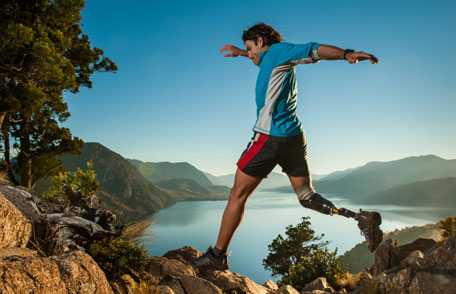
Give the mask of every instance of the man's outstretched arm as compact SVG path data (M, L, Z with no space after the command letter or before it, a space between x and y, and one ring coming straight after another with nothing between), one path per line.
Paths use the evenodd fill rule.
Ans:
M248 57L248 51L246 50L241 49L235 46L230 44L225 44L220 50L219 48L220 53L224 54L224 57L236 57L241 56ZM226 51L230 53L225 53Z
M371 54L365 52L359 51L352 51L344 50L336 46L328 45L321 44L317 51L318 56L314 56L319 59L326 60L337 60L344 59L351 63L356 63L360 61L367 60L374 64L378 62L378 58Z
M378 62L378 58L371 54L365 52L359 51L348 52L348 51L335 46L322 44L312 43L311 43L295 45L296 44L289 44L286 52L281 57L284 61L297 60L311 56L314 62L321 60L342 60L344 59L353 64L364 60L368 60L374 64ZM248 51L226 43L219 51L226 57L236 57L241 56L248 57ZM311 50L314 45L319 48L316 50Z

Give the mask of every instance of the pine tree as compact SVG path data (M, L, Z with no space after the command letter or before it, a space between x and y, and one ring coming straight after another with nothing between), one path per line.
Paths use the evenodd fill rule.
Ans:
M84 0L3 0L0 4L0 122L3 133L3 145L11 135L14 142L13 147L17 149L17 170L21 185L31 188L34 182L44 175L55 173L62 167L56 156L65 152L78 153L83 143L78 137L73 137L69 129L60 127L59 123L65 121L70 114L63 95L66 91L77 93L81 87L92 87L91 75L98 71L116 71L117 67L109 58L105 57L102 50L91 46L88 36L81 31L81 11L84 5ZM9 158L9 154L3 157Z

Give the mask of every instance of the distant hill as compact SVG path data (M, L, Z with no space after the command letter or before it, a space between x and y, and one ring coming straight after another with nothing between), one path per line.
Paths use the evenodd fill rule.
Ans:
M370 162L363 166L354 169L340 178L324 178L316 182L316 186L321 193L336 193L349 199L358 198L397 186L409 184L416 182L440 178L456 177L456 160L447 160L434 155L427 155L423 156L409 157L403 159L384 162Z
M400 246L401 245L412 242L418 238L430 238L440 242L441 238L441 231L437 228L436 224L427 224L429 225L409 227L384 234L384 240L388 239L397 240ZM372 266L374 262L374 254L368 251L366 241L358 244L350 250L344 253L340 258L344 269L352 273L356 273Z
M377 192L366 197L357 199L357 202L368 204L385 204L396 205L417 206L440 207L448 208L452 207L456 208L456 177L446 178L429 180L412 183L391 188L383 191Z
M179 200L222 200L227 199L230 191L229 187L217 185L213 185L206 187L201 186L200 184L195 181L191 179L171 179L169 180L162 181L155 184L159 187L167 191L168 193L179 196Z
M177 200L174 196L153 184L149 181L139 172L137 168L119 154L98 143L85 143L83 147L80 155L66 154L60 157L66 169L70 171L74 171L79 167L85 169L87 160L92 160L94 168L97 174L97 178L101 185L101 191L97 194L104 206L112 210L125 222L140 219L155 212L164 207L173 203ZM43 179L38 182L36 186L36 192L41 193L47 190L50 184L50 179Z
M189 163L185 162L145 162L135 159L129 159L130 162L136 166L143 176L153 183L156 183L173 179L189 179L193 180L203 187L214 185L208 178L205 173L195 167Z
M341 171L336 171L329 174L325 176L322 176L318 178L312 178L315 180L336 180L340 179L349 174L357 168L349 168Z
M213 175L207 172L204 173L205 175L213 185L223 185L221 180L220 180L218 176ZM227 186L229 185L224 185Z
M358 167L332 173L318 180L314 181L314 185L319 192L326 193L337 194L347 199L358 202L362 199L369 199L371 194L378 193L399 186L427 180L452 177L456 177L456 160L447 160L434 155L409 157L397 160L384 162L370 162L363 166ZM279 192L293 192L289 186L284 186L272 190Z

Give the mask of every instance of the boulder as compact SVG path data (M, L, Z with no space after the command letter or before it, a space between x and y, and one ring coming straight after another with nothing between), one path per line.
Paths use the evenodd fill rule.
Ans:
M440 246L434 248L425 254L423 261L422 268L429 268L434 269L438 271L448 271L446 272L456 271L456 234L449 238Z
M221 294L223 293L221 289L210 282L204 279L198 277L190 276L183 276L179 277L168 275L161 280L160 285L163 286L167 286L172 289L174 293L179 294L177 293L188 294L198 294L202 293L209 294Z
M48 257L26 256L11 256L0 258L0 293L95 293L113 293L104 273L90 256L81 251L75 251L70 253L59 256Z
M25 247L29 241L32 233L32 224L16 206L0 191L0 248ZM5 185L0 185L1 188Z
M273 293L282 294L299 294L299 291L298 291L293 287L289 285L283 285L275 292Z
M41 222L43 216L41 211L39 207L40 200L32 194L27 191L24 187L17 186L5 185L0 184L0 193L7 199L33 224Z
M396 241L395 243L390 239L385 240L377 249L375 253L374 264L370 269L371 273L375 276L387 270L394 269L400 266L402 261L408 257L412 252L416 251L425 252L433 248L436 244L435 240L429 239L419 238L412 242L404 245L398 246Z
M303 291L309 291L311 292L315 290L318 290L330 293L334 293L335 292L334 290L324 277L320 277L309 283L304 286Z
M182 262L190 265L191 263L190 262L194 260L200 256L201 254L199 251L194 248L190 246L186 246L170 251L169 251L162 256L171 259L176 259Z
M400 266L403 267L411 266L416 267L420 266L420 262L422 262L424 257L423 253L419 250L414 250L416 251L411 252L407 257L400 262Z
M120 279L112 282L111 285L114 293L125 294L144 294L157 293L161 293L157 287L159 282L159 278L154 277L150 275L142 275L140 280L137 281L127 274L124 274ZM168 293L167 291L162 293Z
M224 271L218 271L206 272L202 277L210 281L225 292L229 293L246 294L266 294L275 293L275 291L258 284L249 278L240 274L226 270Z
M272 280L268 280L264 282L263 285L264 286L269 289L274 290L278 290L279 288L277 284L273 281Z
M178 276L176 277L187 276L196 276L196 273L192 266L189 265L176 259L171 259L164 257L154 256L150 256L147 266L146 271L157 277L163 277L167 275Z
M175 294L175 292L168 286L158 286L155 293L158 294Z
M14 247L16 248L4 248L0 249L0 258L11 256L20 256L25 257L34 256L38 256L37 252L26 248Z

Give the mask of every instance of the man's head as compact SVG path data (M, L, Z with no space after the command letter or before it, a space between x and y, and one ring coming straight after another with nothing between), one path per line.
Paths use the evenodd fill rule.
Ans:
M269 46L282 41L282 36L275 29L268 25L263 23L258 23L244 31L242 37L245 45L248 52L248 57L252 60L254 64L258 65L259 61L260 53L268 49Z

